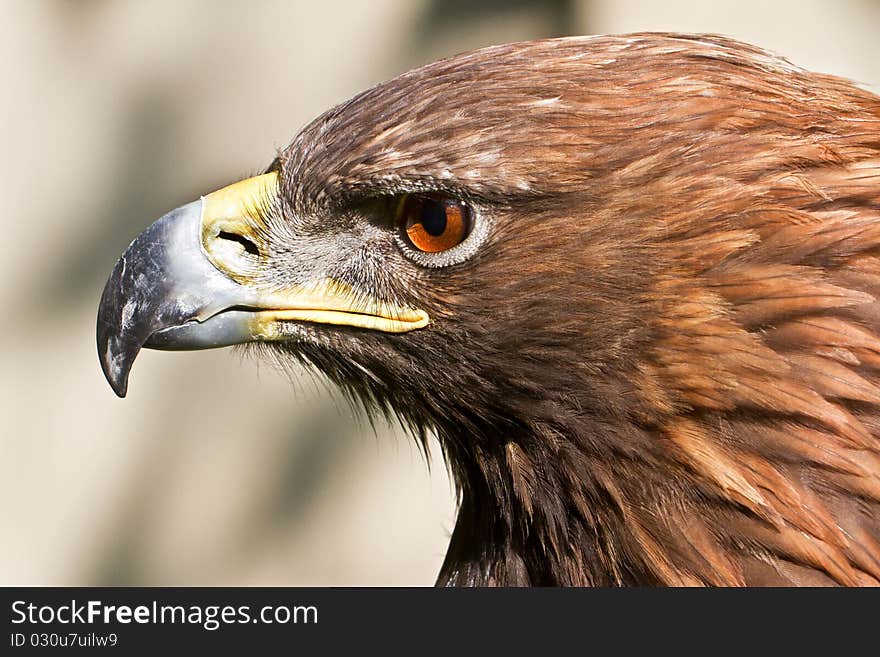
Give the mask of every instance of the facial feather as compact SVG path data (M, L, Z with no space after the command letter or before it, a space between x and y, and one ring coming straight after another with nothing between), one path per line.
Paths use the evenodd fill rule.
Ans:
M370 89L311 123L280 156L286 212L332 224L339 213L365 199L415 192L442 192L471 202L491 223L489 238L473 257L452 267L422 272L397 262L390 270L407 282L399 291L430 308L436 320L427 329L394 338L355 334L333 344L280 347L312 363L368 402L393 409L421 431L436 429L462 494L459 520L439 582L450 584L629 584L880 583L880 485L878 296L880 281L880 98L841 79L809 72L752 46L713 36L635 34L622 37L572 38L493 47L428 65Z

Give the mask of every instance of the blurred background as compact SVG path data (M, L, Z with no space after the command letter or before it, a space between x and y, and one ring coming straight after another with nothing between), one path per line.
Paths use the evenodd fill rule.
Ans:
M0 585L430 585L438 572L454 521L454 494L436 449L431 469L402 429L379 423L375 432L316 377L295 373L293 386L286 376L229 350L181 353L143 352L133 370L128 399L116 399L99 370L94 338L95 313L104 282L118 256L137 233L166 211L243 177L259 172L309 119L364 88L433 59L489 44L548 36L652 30L704 31L728 34L777 51L799 65L852 78L876 90L880 84L880 2L873 0L704 1L558 0L539 2L488 0L198 1L2 0L0 32L0 182L4 244L0 276L0 528Z

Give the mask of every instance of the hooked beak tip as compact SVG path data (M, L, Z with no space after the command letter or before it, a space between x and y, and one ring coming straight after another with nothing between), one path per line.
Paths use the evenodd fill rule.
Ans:
M122 318L117 311L120 293L122 273L124 266L120 267L121 259L110 276L102 296L97 321L97 351L104 375L116 395L121 398L126 396L129 372L140 347L135 340L127 339L120 325Z
M115 353L111 351L102 351L99 344L99 357L105 377L116 395L121 398L125 398L127 391L129 374L131 366L134 360L134 355L128 356L123 352Z

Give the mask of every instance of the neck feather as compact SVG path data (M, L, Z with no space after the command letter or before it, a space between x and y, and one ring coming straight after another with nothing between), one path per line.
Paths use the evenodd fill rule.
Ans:
M660 583L641 558L642 551L629 526L627 496L634 493L626 483L640 479L650 466L649 459L637 458L635 452L610 454L603 446L609 444L610 435L599 441L566 427L542 424L521 428L493 440L471 437L467 441L447 431L440 436L460 491L459 515L437 585L541 586L545 585L598 586ZM629 445L639 432L630 426ZM634 442L644 442L644 434ZM621 434L620 425L612 431Z

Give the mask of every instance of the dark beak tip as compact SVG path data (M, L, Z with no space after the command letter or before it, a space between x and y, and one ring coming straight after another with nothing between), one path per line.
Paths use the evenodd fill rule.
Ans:
M127 377L116 382L109 381L112 389L115 394L118 398L125 398L127 393Z
M134 359L131 355L124 352L117 352L110 347L109 336L103 335L99 329L97 348L99 359L104 376L116 395L121 398L125 397L127 392L129 372Z
M126 397L130 369L141 347L136 335L128 334L121 325L121 308L125 300L122 293L124 262L120 259L107 281L101 298L97 320L96 334L97 350L102 370L106 379L117 396L121 398Z
M124 399L127 393L129 373L127 369L123 371L122 370L112 371L105 361L103 354L100 354L102 367L105 377L116 396Z

